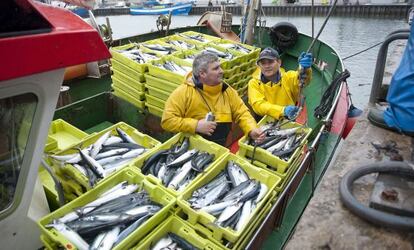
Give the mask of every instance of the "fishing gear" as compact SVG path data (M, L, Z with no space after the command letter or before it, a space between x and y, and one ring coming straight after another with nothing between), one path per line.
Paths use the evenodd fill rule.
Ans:
M346 80L350 75L349 71L345 69L345 71L344 71L337 76L328 87L322 96L320 104L315 108L314 112L314 116L318 119L320 119L326 116L331 108L336 94L342 82Z

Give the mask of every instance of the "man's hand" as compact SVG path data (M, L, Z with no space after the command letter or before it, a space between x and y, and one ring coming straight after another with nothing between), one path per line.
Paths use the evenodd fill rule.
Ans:
M299 109L297 106L289 105L284 108L284 116L288 118L290 120L291 120L295 117L296 113L300 110Z
M199 120L196 128L196 132L199 133L204 134L210 136L214 133L215 129L216 129L217 123L213 121L207 121L203 119L201 120Z
M260 143L261 142L265 139L265 135L261 129L260 128L256 128L252 130L251 130L249 134L250 137L254 140L255 140L256 143Z
M298 62L299 60L299 64L302 68L306 69L311 67L312 63L312 55L313 54L309 53L302 52L299 57Z

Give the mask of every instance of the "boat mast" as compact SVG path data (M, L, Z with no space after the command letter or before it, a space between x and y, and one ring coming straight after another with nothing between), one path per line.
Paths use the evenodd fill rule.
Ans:
M252 45L254 40L254 29L256 25L257 22L258 12L260 9L261 4L261 0L251 0L247 3L251 5L246 7L248 7L247 24L245 28L245 34L243 38L242 42L247 44Z

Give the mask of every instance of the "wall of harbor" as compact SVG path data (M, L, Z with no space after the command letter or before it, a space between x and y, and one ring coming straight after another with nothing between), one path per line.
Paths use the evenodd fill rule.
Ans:
M410 9L410 5L337 5L332 16L362 17L379 18L392 18L403 19L407 18L408 10ZM263 6L264 13L268 16L307 16L311 15L311 5L286 5L284 6ZM101 9L96 9L93 11L96 16L123 15L129 15L129 8L103 8ZM200 15L208 11L220 11L220 6L215 6L211 7L205 6L198 6L192 8L190 15ZM316 5L314 8L314 12L316 16L325 16L331 7L328 5ZM242 10L241 6L227 6L226 11L231 13L234 15L241 15Z
M411 7L408 5L337 5L332 16L369 17L380 18L394 18L403 19L407 18L408 11ZM302 16L311 15L311 5L287 5L285 6L263 6L263 10L266 16ZM204 6L193 7L189 15L200 15L207 11L219 11L221 7L217 6L210 7ZM331 6L327 5L318 5L314 7L314 13L318 16L324 16L328 13ZM242 10L241 6L228 6L225 11L230 12L234 15L241 15Z

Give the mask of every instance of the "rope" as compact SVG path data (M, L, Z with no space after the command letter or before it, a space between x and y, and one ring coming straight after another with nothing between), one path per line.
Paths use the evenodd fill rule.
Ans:
M342 59L343 61L353 57L367 51L380 45L384 42L382 41L380 42L375 44L365 49L353 54Z
M336 94L342 82L346 80L350 75L349 71L345 69L346 70L336 77L328 87L322 96L320 104L316 107L314 112L314 116L319 119L326 116L331 108Z

